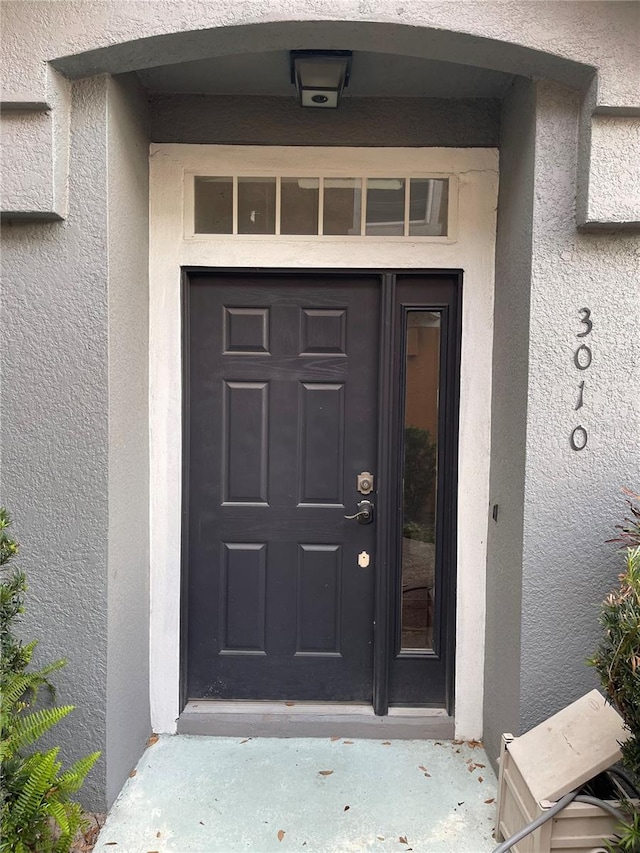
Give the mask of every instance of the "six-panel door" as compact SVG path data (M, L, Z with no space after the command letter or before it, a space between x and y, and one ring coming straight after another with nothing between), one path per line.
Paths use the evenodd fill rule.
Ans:
M242 274L190 273L185 285L185 373L186 579L188 599L187 644L187 693L190 698L256 699L372 702L375 523L363 525L343 517L356 512L358 472L374 470L377 446L377 372L379 328L379 276ZM365 551L370 558L367 567L359 566L358 555Z

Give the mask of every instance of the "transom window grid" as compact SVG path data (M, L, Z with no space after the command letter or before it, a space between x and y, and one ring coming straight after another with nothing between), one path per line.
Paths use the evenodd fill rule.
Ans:
M254 171L227 175L197 172L185 172L185 199L184 224L186 239L208 240L227 239L232 236L240 240L273 240L280 237L290 240L338 240L351 242L360 239L381 241L456 242L458 180L454 174L412 173L394 177L390 173L353 177L342 174L320 176L301 170L288 173L268 174L267 170ZM196 186L201 182L219 182L226 185L229 196L229 223L225 230L196 229ZM282 203L284 185L290 185L296 180L300 187L314 192L317 200L314 215L316 230L296 233L284 222ZM260 187L272 198L273 210L265 229L248 230L241 222L244 187ZM354 186L353 226L348 232L336 230L326 221L325 210L328 203L327 192L348 185ZM401 214L385 217L372 202L373 197L386 187L402 190ZM430 228L429 211L430 204L434 215L431 222L440 214L442 234L419 233ZM424 200L425 216L421 217L421 202L416 193L418 186L427 192ZM433 197L439 193L438 208L433 211ZM252 211L258 221L260 212ZM396 210L400 211L396 198Z

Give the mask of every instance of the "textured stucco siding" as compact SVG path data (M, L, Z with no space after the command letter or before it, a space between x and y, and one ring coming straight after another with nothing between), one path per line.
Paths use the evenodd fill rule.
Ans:
M532 247L526 478L522 577L521 686L521 730L528 728L595 685L595 677L584 661L594 648L599 632L597 616L601 599L613 583L621 564L613 546L604 544L625 511L621 487L637 488L640 477L640 355L637 344L640 325L640 237L630 234L604 235L576 233L574 221L579 103L575 93L556 85L540 82L536 92L535 191ZM591 368L582 372L574 364L574 352L579 343L588 343L594 353ZM589 431L587 448L576 453L569 445L570 432L580 423ZM594 331L587 338L577 339L576 334L585 330L577 313L585 306L591 310ZM585 380L584 406L575 412L580 381Z
M640 4L633 2L442 2L427 0L399 5L388 0L318 0L314 2L279 0L267 3L193 0L114 0L110 2L49 2L20 0L3 5L4 30L0 47L4 104L50 102L54 111L44 118L38 110L23 111L21 122L12 117L5 126L9 147L18 152L6 185L11 192L3 197L3 216L66 216L65 166L68 156L68 109L64 99L65 77L73 79L104 73L114 74L214 56L309 47L346 48L458 62L537 79L550 79L586 91L595 78L593 107L633 117L636 130L625 138L631 157L640 158L640 77L636 71L640 45ZM588 225L605 216L605 223L640 222L640 197L635 200L622 221L620 211L608 211L607 188L597 177L589 180L589 158L591 111L584 111L585 139L581 177L588 203L583 223ZM593 135L596 159L619 143L619 129L601 125ZM611 158L607 176L631 199L627 163ZM42 173L39 181L31 182L34 163Z
M68 667L55 677L60 700L78 707L51 735L68 761L97 748L104 753L82 792L83 803L100 810L113 800L149 736L148 637L149 630L148 369L148 148L145 119L146 99L132 82L102 77L73 84L69 219L55 224L16 223L3 228L1 486L0 502L12 511L31 588L23 633L40 639L39 659L68 658Z
M106 79L87 80L74 86L69 219L60 223L10 225L3 229L2 278L2 392L1 447L2 501L15 517L15 530L22 547L21 563L27 573L30 587L24 628L25 637L39 639L39 661L65 656L69 665L54 677L60 702L76 704L76 710L52 732L68 761L106 745L108 493L108 391L107 280ZM84 796L87 805L104 806L105 755L87 779Z
M154 143L182 143L357 146L386 146L497 147L499 137L500 101L492 99L367 98L344 98L339 110L319 110L301 109L294 98L274 97L183 95L153 95L151 104L152 118L151 138Z
M504 101L500 150L500 185L497 227L492 400L490 509L497 504L497 520L489 514L487 569L484 736L487 752L493 760L498 756L500 733L518 730L520 714L519 699L520 665L521 591L528 368L529 317L534 179L535 114L535 86L522 79L514 84Z
M135 79L109 79L107 108L109 293L109 536L107 718L107 802L112 802L140 754L150 733L149 686L149 509L148 338L148 150L147 97Z

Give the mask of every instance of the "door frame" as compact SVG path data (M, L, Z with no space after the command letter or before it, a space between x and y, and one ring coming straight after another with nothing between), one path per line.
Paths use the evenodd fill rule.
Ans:
M436 272L464 271L460 381L460 432L458 446L458 514L464 521L457 531L458 568L456 590L455 725L456 737L474 738L482 735L486 551L488 521L494 264L499 152L495 149L427 149L303 148L153 144L150 148L150 295L149 314L151 597L150 642L150 697L153 730L174 734L180 712L180 586L182 506L182 342L181 295L182 269L190 267L214 267L295 270L428 270ZM256 238L233 235L188 235L184 212L189 202L189 176L196 174L285 174L308 173L310 168L321 168L325 174L387 176L397 171L448 175L455 180L454 225L448 238Z
M188 289L190 274L255 274L291 276L310 274L333 276L379 276L379 306L377 394L377 443L375 466L376 523L374 573L372 704L376 715L385 716L389 709L389 670L394 640L391 628L391 601L397 603L397 579L392 568L398 549L397 477L393 473L397 466L401 449L398 426L402 418L400 412L391 410L395 385L401 381L403 369L395 338L397 321L396 276L400 274L428 278L446 277L456 281L458 290L455 320L447 330L447 342L440 373L447 386L443 396L452 424L443 436L446 471L451 480L444 496L445 529L443 546L451 559L445 603L447 613L445 707L450 716L454 716L456 560L457 502L457 449L460 366L461 320L459 307L462 300L463 270L423 269L378 270L369 268L332 269L229 267L183 267L181 279L182 345L182 388L188 387ZM182 505L180 611L180 709L188 702L187 670L188 601L189 463L189 399L185 394L182 407Z

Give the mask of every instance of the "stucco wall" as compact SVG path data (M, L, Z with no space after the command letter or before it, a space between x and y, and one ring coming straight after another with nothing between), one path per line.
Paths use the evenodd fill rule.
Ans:
M599 604L614 581L621 564L613 546L605 544L625 510L621 487L636 487L640 477L640 400L640 358L636 344L640 318L640 239L634 234L585 234L575 228L576 180L580 99L577 93L555 84L539 83L530 92L520 83L506 99L503 121L496 282L491 502L500 504L498 522L489 521L485 710L485 739L491 759L496 759L500 732L522 733L596 685L594 674L584 663L597 644ZM581 372L574 363L575 349L586 342L594 352L591 367ZM573 451L568 438L579 423L589 431L586 449ZM576 336L588 327L580 323L580 308L591 310L594 331L584 339ZM584 404L578 411L579 383L584 380Z
M497 504L497 520L489 515L488 530L485 672L484 737L488 753L493 759L498 756L500 733L518 729L520 714L519 699L520 663L521 584L528 372L529 317L534 179L535 112L535 89L529 81L517 81L506 96L503 108L500 148L500 184L497 229L492 400L490 510Z
M134 76L108 80L107 123L109 289L108 294L109 350L109 485L108 646L107 690L107 802L113 801L142 750L150 732L149 689L149 484L148 365L148 150L147 97Z
M68 220L59 223L7 225L3 230L2 358L1 502L13 513L31 588L24 635L40 639L40 660L66 656L69 666L55 677L60 702L72 702L78 709L51 734L68 761L96 748L104 752L81 795L86 806L102 809L115 797L149 736L148 643L149 620L148 423L148 146L145 123L146 99L130 81L116 81L103 77L74 84L72 95L70 208Z
M153 95L151 104L152 122L151 137L154 142L229 144L395 146L494 147L498 144L501 102L491 99L366 98L344 98L339 110L301 110L295 98L186 95Z
M106 79L87 80L74 86L73 97L69 219L60 223L10 225L3 228L2 279L2 417L1 421L2 481L1 501L12 512L30 587L23 633L40 641L39 661L65 656L69 666L55 677L59 702L76 704L76 710L51 733L61 745L65 759L75 759L93 749L105 750L107 661L108 453L108 295L107 280ZM103 807L106 770L104 756L88 777L84 797L88 805Z
M532 243L527 443L522 590L520 728L526 729L595 685L594 674L583 662L593 649L599 630L596 620L600 601L614 581L621 564L612 545L604 544L625 511L621 487L637 488L640 477L640 398L640 354L637 344L640 321L640 237L630 234L602 235L577 233L574 223L579 103L575 93L550 83L539 83L536 92L535 185ZM574 365L574 353L579 343L588 343L594 353L591 368L582 372ZM588 446L578 453L569 447L570 432L581 423L589 433ZM585 330L578 312L584 306L590 308L594 331L580 340L575 335ZM575 411L580 381L585 380L583 408Z
M268 3L192 0L114 0L108 3L20 1L3 4L4 29L0 50L3 73L3 105L32 105L5 124L8 146L20 153L7 168L11 193L2 199L4 216L66 216L65 181L59 179L67 157L68 113L61 76L76 79L100 73L121 73L158 65L221 55L306 47L345 48L461 62L538 79L554 80L586 91L596 74L593 109L632 117L634 131L623 136L636 159L640 156L640 78L637 73L637 58L640 51L640 4L633 2L465 2L445 3L429 0L399 5L388 0L317 0L313 3L278 0ZM596 161L621 140L620 127L600 122L591 135L592 109L583 113L585 145L580 179L585 186L584 222L640 222L640 195L625 163L612 158L606 176L621 188L629 200L623 221L619 210L610 211L600 195L607 192L597 172L592 182L589 174L590 146ZM44 117L40 106L44 101L54 108ZM32 169L36 164L42 176L34 182Z

